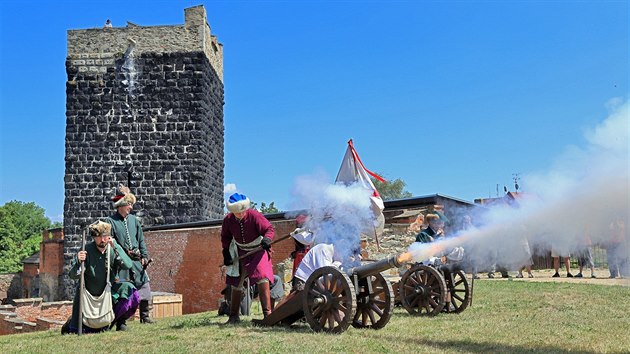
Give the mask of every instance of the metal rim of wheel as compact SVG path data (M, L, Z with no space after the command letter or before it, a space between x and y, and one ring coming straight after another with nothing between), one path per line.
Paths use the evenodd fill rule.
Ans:
M381 274L375 274L359 281L359 285L360 289L354 289L357 293L357 308L351 325L356 328L364 328L379 329L384 327L389 321L393 312L394 304L394 296L391 283Z
M356 310L356 297L354 288L348 276L335 267L328 266L317 269L310 275L305 283L303 301L303 310L306 320L309 324L312 330L317 332L342 333L350 326Z
M452 280L447 277L445 279L450 296L450 303L447 303L444 308L444 312L451 313L460 313L466 309L470 301L470 295L471 291L469 285L466 275L461 269L459 271L451 273L453 279Z
M442 274L435 268L423 265L416 265L409 269L402 277L399 286L400 299L403 306L411 315L426 316L434 316L440 313L446 304L446 296L447 294L446 283Z

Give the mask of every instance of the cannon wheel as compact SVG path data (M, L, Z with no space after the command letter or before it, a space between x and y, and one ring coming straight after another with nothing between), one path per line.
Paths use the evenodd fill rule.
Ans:
M399 290L401 303L408 313L414 315L421 315L434 316L441 312L445 305L447 292L446 283L441 273L433 267L422 265L416 265L408 270L403 276L399 284Z
M445 280L447 285L447 288L450 294L450 304L447 304L444 308L444 312L451 313L459 313L465 310L470 301L470 296L471 292L466 275L461 269L459 271L451 273L452 279L447 276Z
M379 329L385 326L390 319L393 312L394 298L393 290L391 284L380 273L368 277L359 281L359 285L360 289L355 289L357 292L357 308L356 313L352 322L352 326L356 328L366 328Z
M356 297L354 288L348 276L335 267L326 266L318 269L310 275L305 284L303 294L303 310L306 320L312 329L317 332L342 333L350 326L356 310Z

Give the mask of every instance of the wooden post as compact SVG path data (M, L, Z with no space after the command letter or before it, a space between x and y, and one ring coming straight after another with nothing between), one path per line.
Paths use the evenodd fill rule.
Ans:
M84 276L85 266L84 261L81 261L80 269L81 275L80 274L79 303L78 329L78 335L82 335L83 325L82 321L83 317L82 309L83 311L83 293L85 284L84 283ZM82 235L81 247L81 251L85 251L86 228L83 228Z

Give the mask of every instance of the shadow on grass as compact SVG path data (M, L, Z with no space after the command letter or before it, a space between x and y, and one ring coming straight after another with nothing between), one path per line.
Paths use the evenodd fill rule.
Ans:
M226 324L228 317L224 316L220 317L215 316L213 317L206 317L184 318L176 322L165 328L165 330L176 329L187 329L212 326L220 328L233 328L237 327L253 329L263 332L284 332L289 331L299 333L312 333L312 331L308 325L299 323L289 326L273 326L271 327L254 325L251 321L251 319L241 319L241 322L237 324Z
M204 317L202 318L185 318L170 325L168 329L177 329L192 328L212 326L222 327L224 322L218 322L208 317Z
M536 347L534 348L525 346L486 342L482 342L467 340L446 340L442 341L419 338L404 338L388 336L378 336L385 340L394 341L402 341L414 345L432 347L450 351L463 351L471 353L546 353L561 353L584 354L591 354L597 352L582 350L571 350L559 347L549 346Z

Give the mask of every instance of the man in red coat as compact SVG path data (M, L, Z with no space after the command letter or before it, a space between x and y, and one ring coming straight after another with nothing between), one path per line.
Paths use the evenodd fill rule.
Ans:
M276 232L270 222L259 212L250 208L250 200L244 195L236 193L228 197L227 208L230 213L223 219L221 235L224 263L228 267L226 281L231 288L229 319L228 323L232 324L240 321L239 314L239 308L243 291L243 281L247 278L253 283L257 285L261 306L265 317L271 313L270 284L274 278L271 256L271 242ZM239 260L239 257L258 248L259 251Z

